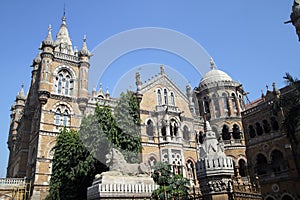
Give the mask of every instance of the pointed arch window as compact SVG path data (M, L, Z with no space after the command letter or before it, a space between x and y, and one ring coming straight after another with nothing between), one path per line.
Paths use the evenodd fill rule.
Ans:
M220 111L219 102L217 96L214 94L212 97L214 105L215 112L215 116L216 118L220 117Z
M62 93L62 83L63 75L61 74L59 74L58 79L58 88L57 93L60 94Z
M152 139L153 139L154 132L154 128L153 123L151 119L150 118L147 122L146 128L146 132L149 138Z
M173 91L172 93L171 91L170 100L171 105L175 105L175 99Z
M183 128L183 138L186 142L187 143L188 143L190 139L189 134L189 130L187 126L185 125Z
M164 104L167 105L168 103L168 98L167 89L164 89Z
M229 127L227 125L223 125L222 132L222 139L225 140L230 140L231 138L230 132L229 131Z
M64 69L59 71L57 77L55 79L55 85L57 94L66 95L72 95L73 87L74 87L74 83L71 75L68 70Z
M69 94L70 82L70 76L68 75L66 76L65 85L65 94Z
M54 116L54 124L58 126L69 126L70 124L70 112L68 108L64 105L60 105L56 110Z
M61 112L59 108L56 110L55 117L55 123L56 125L60 125L60 120Z
M234 139L241 139L241 132L239 126L236 124L234 124L232 130L232 134Z
M255 169L256 173L259 175L267 174L269 166L268 167L267 158L262 154L258 154L256 158L256 162Z
M69 114L67 110L64 111L63 120L63 126L67 126L69 121Z
M224 113L225 116L228 116L228 103L227 96L224 92L222 95L222 101Z
M157 91L157 95L158 105L161 105L162 104L161 91L159 88Z
M236 98L234 93L232 93L231 98L232 103L232 107L234 115L237 115L237 109Z
M240 159L238 162L239 166L239 174L242 178L243 177L247 176L247 170L246 163L244 159Z

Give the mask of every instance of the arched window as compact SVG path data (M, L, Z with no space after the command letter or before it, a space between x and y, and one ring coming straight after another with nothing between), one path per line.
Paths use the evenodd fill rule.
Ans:
M249 124L248 129L250 137L250 138L254 138L256 135L256 133L254 128L251 124L250 126Z
M55 123L56 125L60 125L60 120L61 112L59 108L58 108L55 113Z
M265 133L270 133L271 129L269 122L267 120L263 120L263 129Z
M66 76L65 85L65 94L68 95L69 94L70 82L70 76L68 75Z
M272 168L275 174L279 173L285 169L287 168L287 162L285 160L283 155L281 151L277 150L273 150L271 154L271 160Z
M69 120L69 115L68 110L66 110L64 111L63 122L63 126L68 126Z
M188 127L185 125L183 128L183 138L186 142L190 142L188 141L190 140Z
M232 93L231 102L232 100L232 108L235 115L237 115L237 111L236 98L234 93Z
M198 141L200 144L203 144L204 140L204 134L201 130L199 133L199 134L198 138L199 136Z
M268 170L269 166L268 168L267 158L262 154L258 154L256 158L256 161L255 170L258 176L259 175L267 174Z
M167 89L164 89L164 104L167 105L168 104L168 100Z
M206 113L209 114L210 112L209 101L205 96L204 99L204 108Z
M172 93L171 91L170 100L171 105L175 105L175 99L173 91Z
M154 133L153 123L152 120L149 119L147 122L146 129L146 131L147 135L151 138L149 139L153 139L153 134L154 136L153 132Z
M255 125L256 125L256 132L258 136L259 134L259 136L263 134L263 129L258 121Z
M57 76L56 79L56 83L55 85L57 89L56 91L58 94L67 95L72 95L73 87L73 81L71 76L68 70L64 69L60 71L59 71Z
M166 137L166 127L164 124L161 130L163 140L164 140L168 139Z
M57 93L60 94L62 93L62 83L63 75L61 74L59 74L58 79L58 88Z
M64 105L60 105L56 110L54 116L54 124L58 126L69 126L70 122L70 112L68 108Z
M171 119L170 122L170 127L169 125L170 129L170 134L172 138L178 136L177 132L178 134L178 127L177 122L173 119Z
M214 105L215 112L215 116L216 118L220 117L220 110L219 103L218 99L215 94L212 96L212 97Z
M155 157L153 156L151 156L148 161L149 166L152 168L156 165L157 161Z
M239 126L236 124L234 124L232 130L232 134L234 139L241 139L241 132Z
M246 175L247 170L246 163L244 159L240 159L238 163L239 165L239 174L241 177L245 177L247 174Z
M273 130L275 131L279 130L279 125L275 117L271 117L271 125Z
M227 125L223 125L222 132L222 139L225 140L230 140L231 138L229 131L229 127Z
M228 102L226 93L223 93L222 96L222 102L224 111L224 115L226 116L230 115L228 113Z
M161 105L162 103L161 95L161 91L159 88L157 91L158 105Z
M188 173L188 177L186 177L190 180L190 184L192 185L195 185L196 181L195 183L195 175L194 171L195 171L194 163L190 160L188 160L186 164L186 168Z

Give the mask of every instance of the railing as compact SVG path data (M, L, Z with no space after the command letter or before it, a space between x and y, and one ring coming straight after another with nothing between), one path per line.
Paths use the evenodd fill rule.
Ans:
M58 52L54 52L54 56L57 58L59 58L75 62L78 62L79 61L78 57L71 55L66 54Z
M16 185L25 184L26 180L26 178L0 178L0 185L13 185L11 186Z

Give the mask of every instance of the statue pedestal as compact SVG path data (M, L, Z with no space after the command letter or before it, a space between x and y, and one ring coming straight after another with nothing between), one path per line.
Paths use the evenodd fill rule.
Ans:
M87 195L87 200L94 200L103 199L107 200L116 199L121 199L125 200L137 199L143 200L144 199L149 199L153 191L159 187L154 183L152 178L148 175L140 175L134 176L122 175L120 172L110 171L102 173L99 177L96 177L91 187L88 188Z

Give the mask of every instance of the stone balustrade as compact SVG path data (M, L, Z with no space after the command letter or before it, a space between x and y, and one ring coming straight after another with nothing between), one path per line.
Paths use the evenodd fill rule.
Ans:
M0 178L0 185L7 185L9 186L20 185L24 184L24 186L26 182L26 178Z

